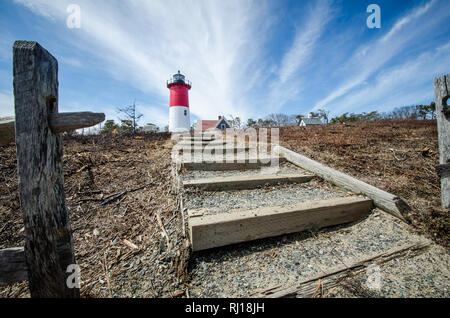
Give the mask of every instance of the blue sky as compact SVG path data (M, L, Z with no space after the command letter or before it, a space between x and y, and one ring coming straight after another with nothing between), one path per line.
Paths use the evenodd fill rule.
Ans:
M160 0L0 0L0 116L13 115L12 76L12 45L15 40L36 40L59 60L60 111L88 111L105 112L108 118L117 119L117 107L128 105L136 99L139 111L144 114L142 124L149 122L164 126L168 123L168 109L169 93L165 83L179 68L193 84L190 97L192 119L210 119L229 114L243 118L261 118L271 113L304 114L324 107L336 115L344 112L387 111L398 106L432 102L433 98L433 78L450 72L450 1L446 0L362 0L272 1ZM368 4L377 3L381 9L381 29L369 29L366 24ZM69 4L77 4L81 10L81 28L68 28L66 24Z

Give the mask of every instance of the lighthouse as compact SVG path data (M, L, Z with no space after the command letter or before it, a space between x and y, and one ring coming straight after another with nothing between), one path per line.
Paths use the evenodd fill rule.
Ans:
M185 79L185 76L178 71L167 83L167 87L169 88L170 92L169 119L169 132L184 132L190 130L190 123L189 102L188 93L191 88L191 83Z

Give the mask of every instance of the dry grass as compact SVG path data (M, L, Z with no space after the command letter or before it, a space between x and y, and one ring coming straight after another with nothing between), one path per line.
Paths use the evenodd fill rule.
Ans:
M440 183L434 167L438 164L439 157L436 121L382 121L370 123L357 123L349 125L327 125L304 127L288 127L280 129L280 141L283 146L303 154L313 159L351 175L384 190L402 197L410 204L412 210L406 217L418 232L427 234L437 242L449 248L449 216L448 211L442 211L440 207ZM429 152L422 152L425 147L429 148Z
M73 231L76 259L81 268L82 282L81 294L86 297L169 297L183 289L183 279L186 272L187 252L181 226L178 197L172 186L170 148L168 136L155 135L135 138L120 136L67 137L64 141L65 192ZM24 246L23 224L18 200L15 145L0 148L0 248ZM0 289L0 297L16 297L27 296L27 282ZM157 220L159 213L162 224L169 237L169 242L162 234L162 229ZM168 241L171 247L168 251Z

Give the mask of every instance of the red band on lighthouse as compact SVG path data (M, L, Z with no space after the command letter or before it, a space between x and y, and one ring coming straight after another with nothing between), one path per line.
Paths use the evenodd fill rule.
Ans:
M191 87L185 84L169 84L168 87L170 90L170 107L177 106L182 106L189 107L189 101L188 92L190 88Z

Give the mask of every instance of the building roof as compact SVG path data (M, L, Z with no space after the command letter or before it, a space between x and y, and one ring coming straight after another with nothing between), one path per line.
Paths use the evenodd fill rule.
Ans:
M314 117L316 118L303 118L302 121L305 125L313 125L322 124L322 120L321 122L320 118Z
M203 131L210 129L221 128L218 126L222 123L225 123L227 126L227 128L230 128L230 124L228 123L224 117L220 116L218 120L197 120L196 125L196 129L200 129Z
M195 127L202 129L200 130L204 131L208 129L215 128L218 121L219 120L198 120L196 124L197 126Z
M220 125L225 124L227 128L230 128L231 127L229 123L228 123L224 117L220 118L216 123L215 128L219 128L220 130Z

